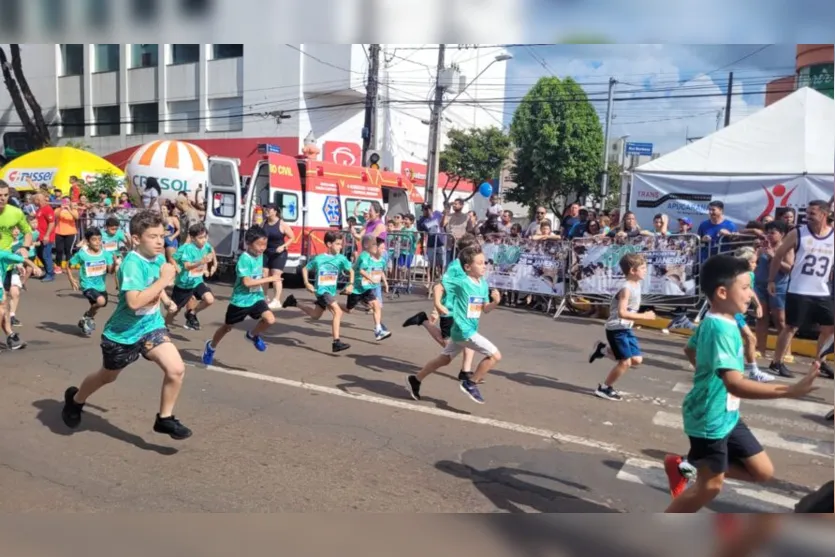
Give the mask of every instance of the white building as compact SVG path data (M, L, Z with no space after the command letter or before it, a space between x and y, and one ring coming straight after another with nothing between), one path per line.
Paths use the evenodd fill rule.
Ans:
M325 156L333 153L327 142L351 142L350 152L362 144L369 45L357 44L29 44L21 46L24 72L59 145L68 139L89 145L93 151L121 166L137 146L157 138L187 139L200 145L211 155L235 156L243 161L242 173L247 175L259 143L277 144L284 153L296 155L311 132ZM434 92L438 45L382 45L377 140L384 165L399 172L402 163L426 164L431 99ZM446 65L457 65L464 84L479 76L444 113L444 127L503 126L506 62L494 60L504 49L447 45ZM0 130L6 148L22 138L22 127L5 88L0 86Z

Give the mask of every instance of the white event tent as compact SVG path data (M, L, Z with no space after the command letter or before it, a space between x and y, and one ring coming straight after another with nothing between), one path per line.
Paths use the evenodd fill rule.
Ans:
M801 211L811 199L831 199L835 185L835 100L809 88L803 88L738 122L666 155L637 167L632 174L630 209L636 213L639 223L649 224L656 213L666 213L673 223L678 217L690 217L696 227L706 217L708 203L713 200L723 200L727 217L740 225L773 212L776 207L792 207Z

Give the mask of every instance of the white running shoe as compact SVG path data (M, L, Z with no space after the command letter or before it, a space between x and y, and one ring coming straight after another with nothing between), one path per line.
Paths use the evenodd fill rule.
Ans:
M270 310L274 311L282 309L282 305L281 301L277 299L274 299L269 302L268 306Z
M775 380L774 376L757 368L754 368L749 370L747 374L749 379L755 381L763 383L768 383Z

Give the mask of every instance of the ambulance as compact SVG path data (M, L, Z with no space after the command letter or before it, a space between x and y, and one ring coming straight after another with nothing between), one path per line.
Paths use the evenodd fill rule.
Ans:
M288 260L284 273L299 275L309 259L326 251L324 236L327 232L345 230L348 218L353 216L363 225L363 213L374 200L396 212L412 212L424 201L421 193L405 175L357 166L347 166L310 159L303 155L293 157L279 153L268 146L252 170L248 184L242 184L238 159L209 156L206 201L206 224L210 241L223 267L232 266L245 248L243 242L245 231L254 224L261 224L265 216L263 208L267 203L281 207L281 217L293 230L295 242L288 247Z

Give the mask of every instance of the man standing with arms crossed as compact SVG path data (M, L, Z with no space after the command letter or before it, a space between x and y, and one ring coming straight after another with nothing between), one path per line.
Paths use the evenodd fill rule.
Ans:
M28 259L32 243L32 230L23 211L9 203L10 193L10 186L4 181L0 179L0 251L9 251L14 243L12 232L13 228L18 228L23 236L23 246L17 251L18 255ZM16 332L7 339L8 348L13 349L24 346ZM6 273L4 283L0 287L8 292L11 287L11 279L12 273ZM11 315L8 311L5 315Z
M782 362L793 338L800 326L808 323L818 325L820 331L816 353L821 354L826 343L835 331L835 305L830 287L830 279L835 261L835 237L832 226L828 223L829 205L825 200L813 200L808 204L806 225L796 227L789 232L778 247L771 262L769 275L768 290L772 296L775 292L775 283L782 261L793 252L794 258L786 299L786 324L778 338L773 360L769 367L772 372L784 377L792 377L793 373ZM832 379L834 375L831 367L821 360L820 375Z

